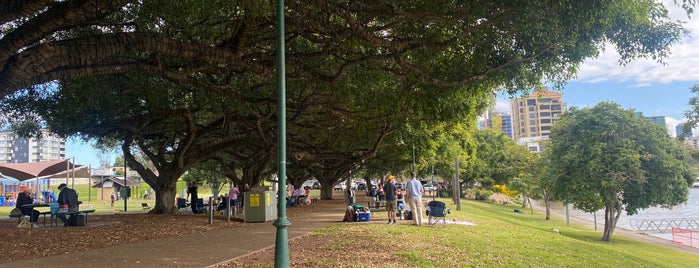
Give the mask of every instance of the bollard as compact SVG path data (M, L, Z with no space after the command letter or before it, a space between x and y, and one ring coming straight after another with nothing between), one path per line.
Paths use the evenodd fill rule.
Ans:
M212 196L210 197L209 198L208 208L209 216L209 224L213 224L213 213L214 213L212 208L213 204L213 196Z

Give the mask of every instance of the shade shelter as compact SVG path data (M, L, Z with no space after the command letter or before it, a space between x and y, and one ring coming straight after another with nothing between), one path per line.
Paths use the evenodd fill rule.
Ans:
M71 164L69 160L66 159L62 160L58 160L28 163L4 163L0 164L0 174L9 176L18 180L21 181L43 177L51 176L65 171L74 169L80 165Z
M4 176L15 178L21 182L27 180L36 179L37 182L36 187L36 192L39 193L39 178L47 177L56 174L77 168L79 166L72 163L67 159L60 160L56 160L30 163L4 163L0 164L0 173Z

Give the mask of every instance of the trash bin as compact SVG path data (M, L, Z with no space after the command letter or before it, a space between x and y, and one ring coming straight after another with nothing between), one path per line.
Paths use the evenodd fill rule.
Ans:
M275 220L277 217L277 207L276 192L272 191L251 191L249 192L245 192L244 197L245 210L244 215L244 222L263 222Z
M0 196L0 206L4 206L5 202L5 198L4 196Z

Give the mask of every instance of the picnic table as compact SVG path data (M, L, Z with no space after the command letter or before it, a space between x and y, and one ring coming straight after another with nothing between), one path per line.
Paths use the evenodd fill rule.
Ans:
M86 210L68 211L60 211L58 203L34 203L32 204L26 204L21 206L22 208L29 207L33 208L42 207L48 207L52 208L48 211L42 211L38 214L43 215L44 225L46 227L46 215L50 215L50 225L58 225L57 220L59 215L63 215L67 217L73 215L77 215L84 214L85 219L84 223L87 224L88 220L88 213L93 213L96 211L93 209ZM78 201L78 204L82 204L82 201Z

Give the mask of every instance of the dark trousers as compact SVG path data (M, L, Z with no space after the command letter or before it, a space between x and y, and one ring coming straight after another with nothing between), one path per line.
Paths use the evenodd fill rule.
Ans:
M32 210L31 215L25 214L23 215L27 215L30 216L30 222L32 223L36 223L40 214L40 212L36 210Z
M68 216L71 218L66 217L65 214L59 214L55 216L64 223L64 226L66 226L70 225L72 219L72 215Z

